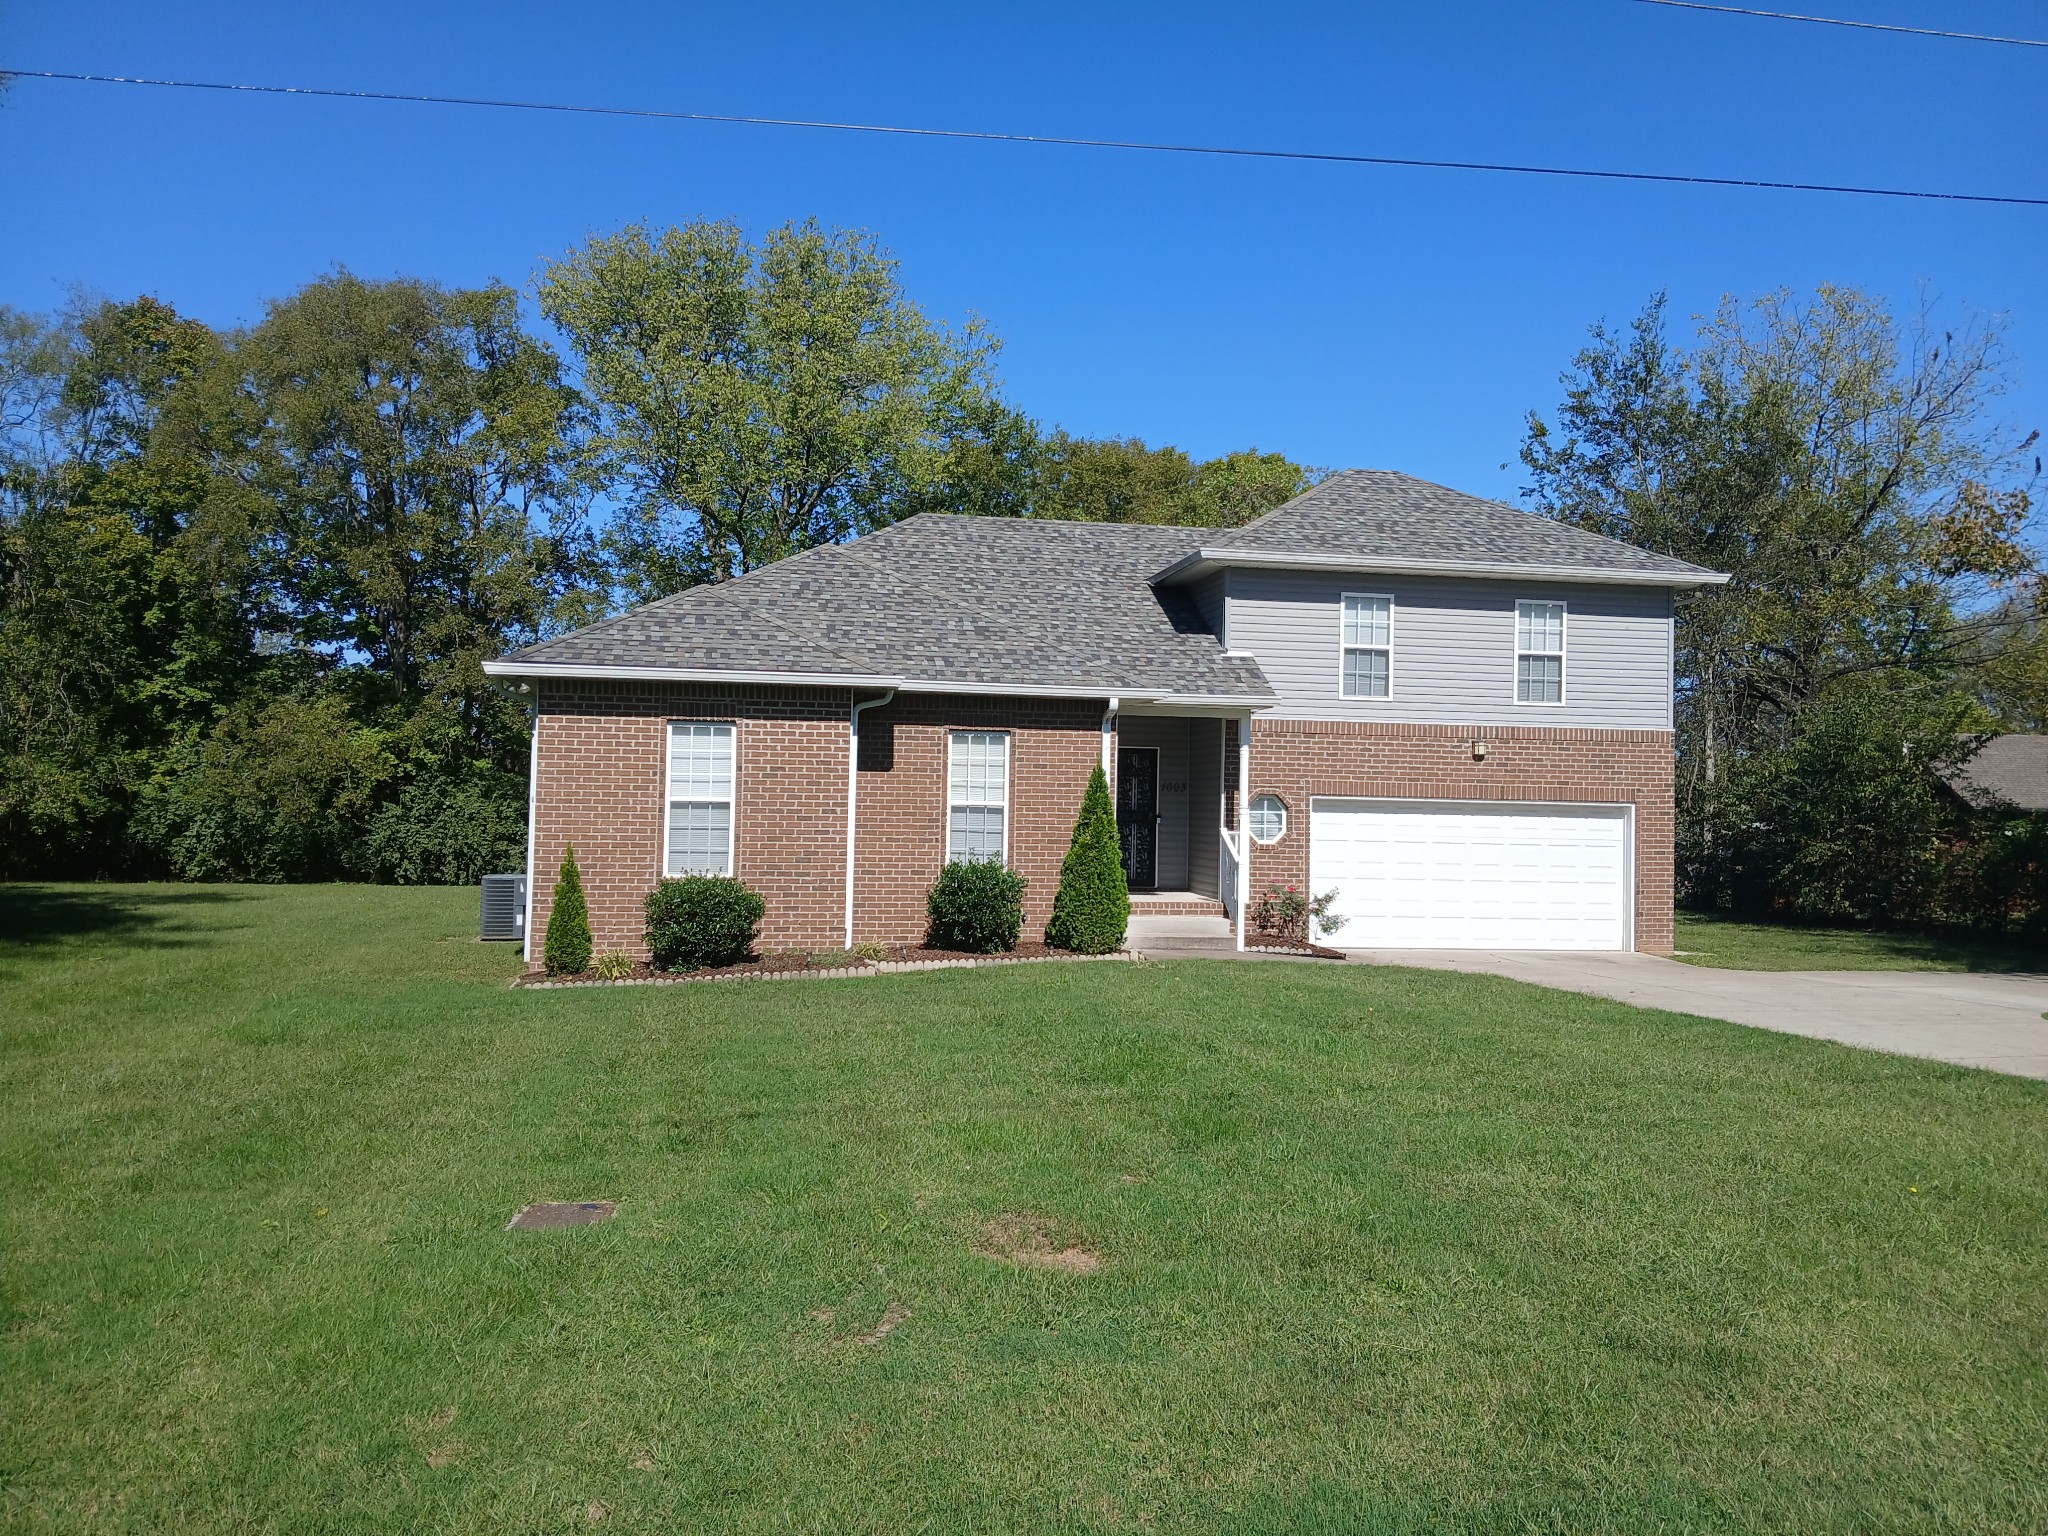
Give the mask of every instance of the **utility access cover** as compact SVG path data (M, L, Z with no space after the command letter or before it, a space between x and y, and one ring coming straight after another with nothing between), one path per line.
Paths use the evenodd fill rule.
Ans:
M540 1202L525 1206L508 1223L509 1229L548 1229L596 1223L610 1219L616 1212L616 1203L611 1201L585 1201L581 1202Z

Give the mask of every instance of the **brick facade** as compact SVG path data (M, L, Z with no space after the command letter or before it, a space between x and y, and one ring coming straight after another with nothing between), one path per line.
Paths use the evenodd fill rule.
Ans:
M1367 722L1254 720L1250 792L1277 794L1289 808L1288 833L1276 845L1254 846L1250 876L1254 895L1270 882L1307 884L1310 796L1634 804L1636 853L1635 948L1644 952L1669 953L1673 946L1674 741L1670 732L1529 727L1469 727ZM1475 759L1473 742L1486 743L1485 760Z
M768 905L760 940L766 948L830 948L843 942L849 691L845 689L595 681L541 684L537 719L532 936L536 961L563 848L573 840L585 883L595 949L644 956L642 901L662 870L667 724L675 719L733 722L735 729L735 873L760 892ZM1636 947L1666 953L1672 946L1672 739L1669 732L1255 720L1250 791L1278 794L1290 809L1290 833L1274 846L1253 848L1252 889L1272 880L1306 882L1309 796L1632 803L1636 808ZM1046 923L1089 772L1101 754L1101 701L907 694L863 713L859 764L855 936L858 941L913 942L924 933L924 895L945 859L948 730L1010 731L1010 862L1028 879L1024 934L1034 938ZM1225 727L1226 795L1235 789L1235 727ZM1487 742L1486 760L1474 760L1472 741Z
M735 873L763 896L767 907L760 940L766 948L829 948L843 943L849 690L596 681L542 684L537 722L532 939L536 961L563 850L573 841L584 880L595 950L645 956L643 899L662 871L667 721L683 719L735 724ZM1089 772L1099 759L1101 704L1086 702L907 694L862 714L857 833L856 940L907 943L923 936L926 893L946 853L947 731L968 728L1011 732L1010 861L1027 878L1025 934L1034 937L1046 921Z

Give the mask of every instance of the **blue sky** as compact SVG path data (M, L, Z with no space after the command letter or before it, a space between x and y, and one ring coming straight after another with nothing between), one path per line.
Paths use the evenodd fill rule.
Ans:
M1488 494L1513 495L1524 412L1556 402L1558 374L1594 319L1624 320L1663 287L1681 324L1721 296L1829 281L1866 287L1910 308L1920 293L2008 316L2022 385L2007 400L2018 425L2048 425L2048 210L827 135L793 131L18 82L0 99L7 235L0 243L0 303L47 310L75 286L116 297L149 291L215 324L231 325L325 268L523 283L540 258L631 219L729 218L755 231L799 216L872 230L900 258L907 289L936 315L981 314L1002 338L1008 394L1038 418L1086 435L1137 435L1206 455L1255 444L1319 465L1395 467ZM1249 6L638 4L44 4L0 0L0 64L1100 136L2048 195L2048 52L1696 13L1621 0ZM2041 0L1810 0L1797 8L1872 20L2048 37Z

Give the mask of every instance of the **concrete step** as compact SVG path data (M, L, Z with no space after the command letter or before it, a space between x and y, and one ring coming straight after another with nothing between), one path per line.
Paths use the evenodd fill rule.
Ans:
M1225 910L1220 900L1190 892L1133 892L1130 897L1133 917L1200 916L1225 917Z
M1234 944L1234 928L1219 909L1212 913L1155 913L1138 908L1135 903L1127 931L1126 947L1140 948L1169 941L1187 940L1207 944L1221 943Z

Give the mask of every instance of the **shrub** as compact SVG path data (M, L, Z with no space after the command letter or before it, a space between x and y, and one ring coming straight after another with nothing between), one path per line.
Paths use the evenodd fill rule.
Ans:
M621 980L630 977L633 971L633 962L625 952L613 951L597 956L591 968L594 975L603 980Z
M1311 943L1315 937L1314 927L1320 925L1325 935L1335 933L1346 920L1329 915L1338 893L1335 889L1314 898L1297 886L1273 883L1255 905L1251 914L1254 926L1262 936L1298 943Z
M765 913L765 901L736 877L698 875L660 880L646 898L647 940L656 969L696 969L741 963L752 956L758 925Z
M1022 924L1022 898L1027 881L996 858L949 862L927 894L930 947L991 954L1015 948Z
M401 884L476 884L484 874L522 867L526 853L526 789L523 777L484 767L429 774L414 781L373 816L355 856L361 871L376 880Z
M1084 953L1107 953L1121 946L1127 933L1130 905L1114 811L1104 771L1099 763L1091 773L1069 851L1062 866L1061 878L1046 936L1047 943Z
M565 851L554 890L543 948L545 970L551 975L580 974L589 968L592 952L592 939L579 871L572 844Z

